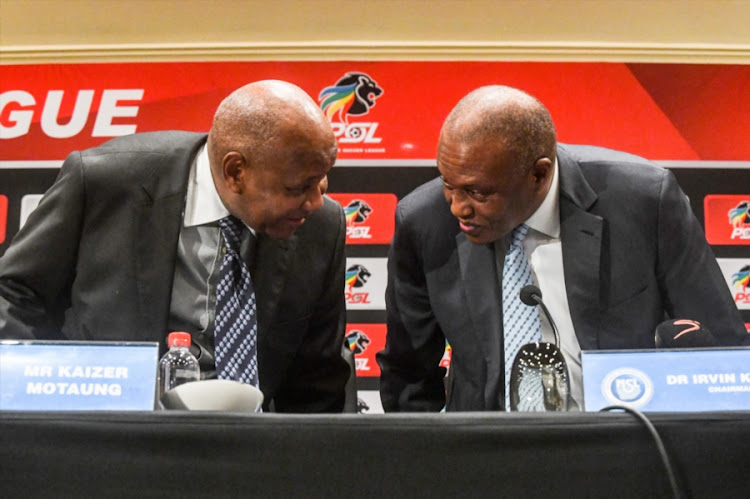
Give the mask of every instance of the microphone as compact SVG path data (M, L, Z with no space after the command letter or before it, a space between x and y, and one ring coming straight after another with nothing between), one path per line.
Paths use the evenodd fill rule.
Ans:
M244 412L256 413L260 411L263 403L263 393L257 388L251 385L224 379L211 379L185 383L165 392L160 401L162 408L170 410L221 411Z
M553 329L555 337L555 344L544 342L531 343L522 346L515 358L511 369L510 390L510 399L511 411L539 412L544 411L567 411L570 391L570 382L566 363L560 348L560 339L558 330L547 308L542 301L542 294L539 288L529 284L521 290L520 297L523 303L530 306L539 305Z
M545 316L553 329L555 341L555 345L560 349L560 338L558 330L554 321L545 304L543 303L541 290L537 286L531 285L527 285L520 291L520 298L523 303L530 306L539 305L542 309Z
M708 328L701 325L698 321L687 319L673 319L660 323L655 330L655 344L656 348L707 348L719 346L719 342L713 335Z

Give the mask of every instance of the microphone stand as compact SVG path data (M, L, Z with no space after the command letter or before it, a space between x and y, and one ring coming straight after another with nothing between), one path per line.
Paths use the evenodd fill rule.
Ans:
M535 286L531 285L525 287L521 290L520 297L523 303L530 306L540 305L552 328L555 336L555 344L544 342L531 343L522 346L515 358L511 369L510 392L510 410L515 411L567 411L569 399L569 377L566 363L560 348L560 338L557 327L543 302L541 298L541 291Z
M532 286L528 286L521 290L521 300L528 305L539 305L542 309L545 316L549 322L553 330L555 341L555 345L560 349L560 336L556 325L549 311L541 298L541 291L536 287L527 295L534 302L530 303L525 300L524 291L526 288Z

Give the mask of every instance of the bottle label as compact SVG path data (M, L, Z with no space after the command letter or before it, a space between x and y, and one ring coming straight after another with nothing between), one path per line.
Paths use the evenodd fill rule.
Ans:
M174 375L177 378L198 378L197 374L194 370L184 369L179 369L175 370Z

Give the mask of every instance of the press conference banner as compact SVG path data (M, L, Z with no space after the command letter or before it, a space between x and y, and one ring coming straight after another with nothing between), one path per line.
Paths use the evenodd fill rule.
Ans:
M727 283L746 322L750 323L750 124L750 65L431 61L289 61L280 62L186 62L0 65L0 256L57 175L60 164L71 151L93 147L118 135L169 129L208 131L216 107L227 94L245 83L263 79L282 79L299 85L318 103L330 120L340 145L336 166L329 176L329 193L344 209L347 221L347 338L356 357L361 411L381 412L377 396L378 370L374 355L385 343L385 308L383 297L387 276L386 260L397 201L420 184L436 176L435 156L439 131L446 116L461 97L481 85L500 84L521 88L538 97L551 111L561 142L593 144L623 150L657 161L673 171L705 229ZM449 366L451 352L448 346L443 365Z
M225 62L9 65L0 66L0 161L61 160L72 150L92 147L115 135L164 129L208 130L217 103L234 89L247 82L263 79L285 79L302 87L324 107L340 140L340 160L376 160L433 159L441 123L454 104L469 91L481 85L502 84L519 87L538 97L549 107L563 142L588 143L622 149L656 160L750 160L750 99L746 98L750 82L750 66L596 63L491 62Z

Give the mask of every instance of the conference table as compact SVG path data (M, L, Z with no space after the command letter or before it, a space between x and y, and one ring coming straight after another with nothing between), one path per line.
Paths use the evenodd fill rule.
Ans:
M643 421L626 412L574 413L503 413L298 415L173 411L147 412L0 412L0 497L265 497L325 498L496 497L513 498L618 497L649 498L675 497L655 440ZM659 435L683 498L750 498L750 412L739 412L651 413L646 415Z

